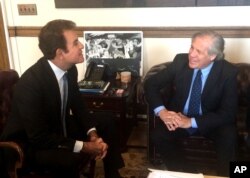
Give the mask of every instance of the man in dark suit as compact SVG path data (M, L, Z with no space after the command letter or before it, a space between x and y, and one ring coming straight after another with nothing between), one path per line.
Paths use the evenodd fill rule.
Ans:
M218 175L229 175L229 162L235 159L236 139L236 132L235 121L237 109L237 69L231 64L225 60L223 52L224 48L224 39L218 34L212 31L205 31L199 32L193 35L190 49L188 54L177 54L173 61L168 67L145 81L145 91L148 102L155 114L159 117L156 128L152 132L152 141L164 159L168 169L177 170L182 170L185 164L184 158L181 152L177 152L179 149L172 140L176 137L187 137L191 135L200 134L215 141L218 158ZM189 115L189 104L195 104L191 100L191 91L196 75L200 69L201 75L201 87L200 96L197 113L194 115ZM163 88L170 85L173 90L172 98L167 98L169 105L165 106L160 91Z
M82 43L78 40L75 23L67 20L53 20L45 25L41 30L39 37L39 46L44 56L26 71L22 75L15 89L10 117L3 133L3 139L8 140L14 140L22 143L26 152L26 160L40 168L44 168L54 172L55 177L79 178L79 171L78 169L85 158L91 156L97 159L104 159L105 178L116 178L120 177L118 169L123 167L124 165L119 149L119 142L116 137L114 119L108 116L102 116L102 118L90 118L89 116L78 88L77 77L77 69L75 65L84 61L82 51L84 47ZM63 95L66 94L66 111L63 111ZM66 80L62 80L65 73L67 75ZM63 90L63 86L66 86L67 90Z

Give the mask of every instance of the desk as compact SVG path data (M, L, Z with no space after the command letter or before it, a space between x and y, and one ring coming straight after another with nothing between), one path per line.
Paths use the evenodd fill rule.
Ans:
M140 79L136 78L133 78L132 81L125 86L119 81L121 80L112 80L110 85L106 92L102 94L84 93L82 93L82 96L87 105L87 108L90 114L94 116L96 112L104 112L102 113L108 112L113 113L115 117L117 125L117 129L119 134L120 140L121 150L125 150L126 149L126 145L127 139L131 129L129 127L130 124L131 118L127 117L127 114L130 109L132 114L132 119L135 118L135 112L133 108L135 108L136 100L136 87L137 81ZM116 94L117 89L121 89L119 88L124 88L124 92L120 95Z

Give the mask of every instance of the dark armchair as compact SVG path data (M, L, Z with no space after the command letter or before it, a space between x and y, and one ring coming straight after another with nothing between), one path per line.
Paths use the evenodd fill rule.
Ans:
M0 132L1 134L4 127L4 126L10 112L11 102L13 90L14 87L19 78L19 76L17 72L13 70L9 70L7 71L0 71ZM16 171L17 173L17 169L22 167L23 159L23 153L21 148L17 143L13 142L0 142L0 148L7 148L11 149L16 150L19 156L16 161L16 162L11 165L8 165L6 160L5 162L3 154L2 149L0 149L0 160L0 167L1 173L5 174L2 176L9 176L7 175L8 173L11 178L16 178L17 176Z
M39 169L39 172L30 168L30 166L25 163L25 156L22 149L18 144L14 142L4 141L0 141L0 177L3 178L19 178L17 177L33 178L37 177L42 178L46 178L52 177L47 171L41 172ZM15 85L19 79L18 73L14 70L9 70L5 71L0 71L0 136L2 132L10 112L12 96ZM92 178L94 177L95 165L95 160L90 159L83 163L82 173L85 177ZM17 155L15 160L10 159L9 155L4 151L7 149L11 149ZM13 158L13 156L10 157Z
M239 73L237 77L238 83L239 110L237 117L238 140L239 140L238 146L239 146L238 156L238 160L246 161L250 161L250 120L249 116L250 110L250 64L246 63L237 63L236 65L239 69ZM202 170L215 170L216 154L213 143L212 141L200 136L193 136L187 139L177 140L177 141L183 149L183 151L186 155L186 159L190 161L190 164L194 165ZM146 102L143 93L143 85L144 81L161 70L167 67L171 62L166 62L154 66L147 72L143 80L138 92L138 96L141 102ZM155 150L154 145L148 139L148 157L150 162L154 164L160 163L160 159L159 156ZM148 105L148 133L150 136L150 132L155 126L155 116ZM165 104L167 104L169 96L171 96L171 86L166 86L166 88L161 91ZM249 138L249 143L247 146L247 138Z

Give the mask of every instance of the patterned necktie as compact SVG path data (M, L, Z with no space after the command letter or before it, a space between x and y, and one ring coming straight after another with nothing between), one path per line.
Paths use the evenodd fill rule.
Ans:
M196 75L195 79L193 83L190 99L189 104L188 111L187 115L190 117L194 117L198 115L199 115L200 106L201 100L201 91L202 87L201 74L201 70L198 70L197 74Z
M68 95L68 84L67 73L65 73L62 78L63 78L63 88L62 99L61 114L62 118L60 119L62 119L63 133L66 138L67 133L66 130L66 119L65 121L66 115L66 107Z

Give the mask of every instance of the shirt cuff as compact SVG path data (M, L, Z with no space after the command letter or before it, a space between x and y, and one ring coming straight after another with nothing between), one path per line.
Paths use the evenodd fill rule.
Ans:
M80 141L76 140L74 147L74 148L73 152L78 153L80 152L83 146L83 141ZM92 131L97 129L95 127L90 129L89 129L87 133L87 135Z
M83 146L83 142L81 141L76 140L73 152L78 153L80 152Z
M191 118L191 127L194 128L198 128L195 118Z
M87 133L88 136L90 132L96 130L95 126L94 128L89 129Z
M161 105L163 106L159 106L154 109L154 112L157 117L159 113L159 112L164 109L166 109L165 106Z

